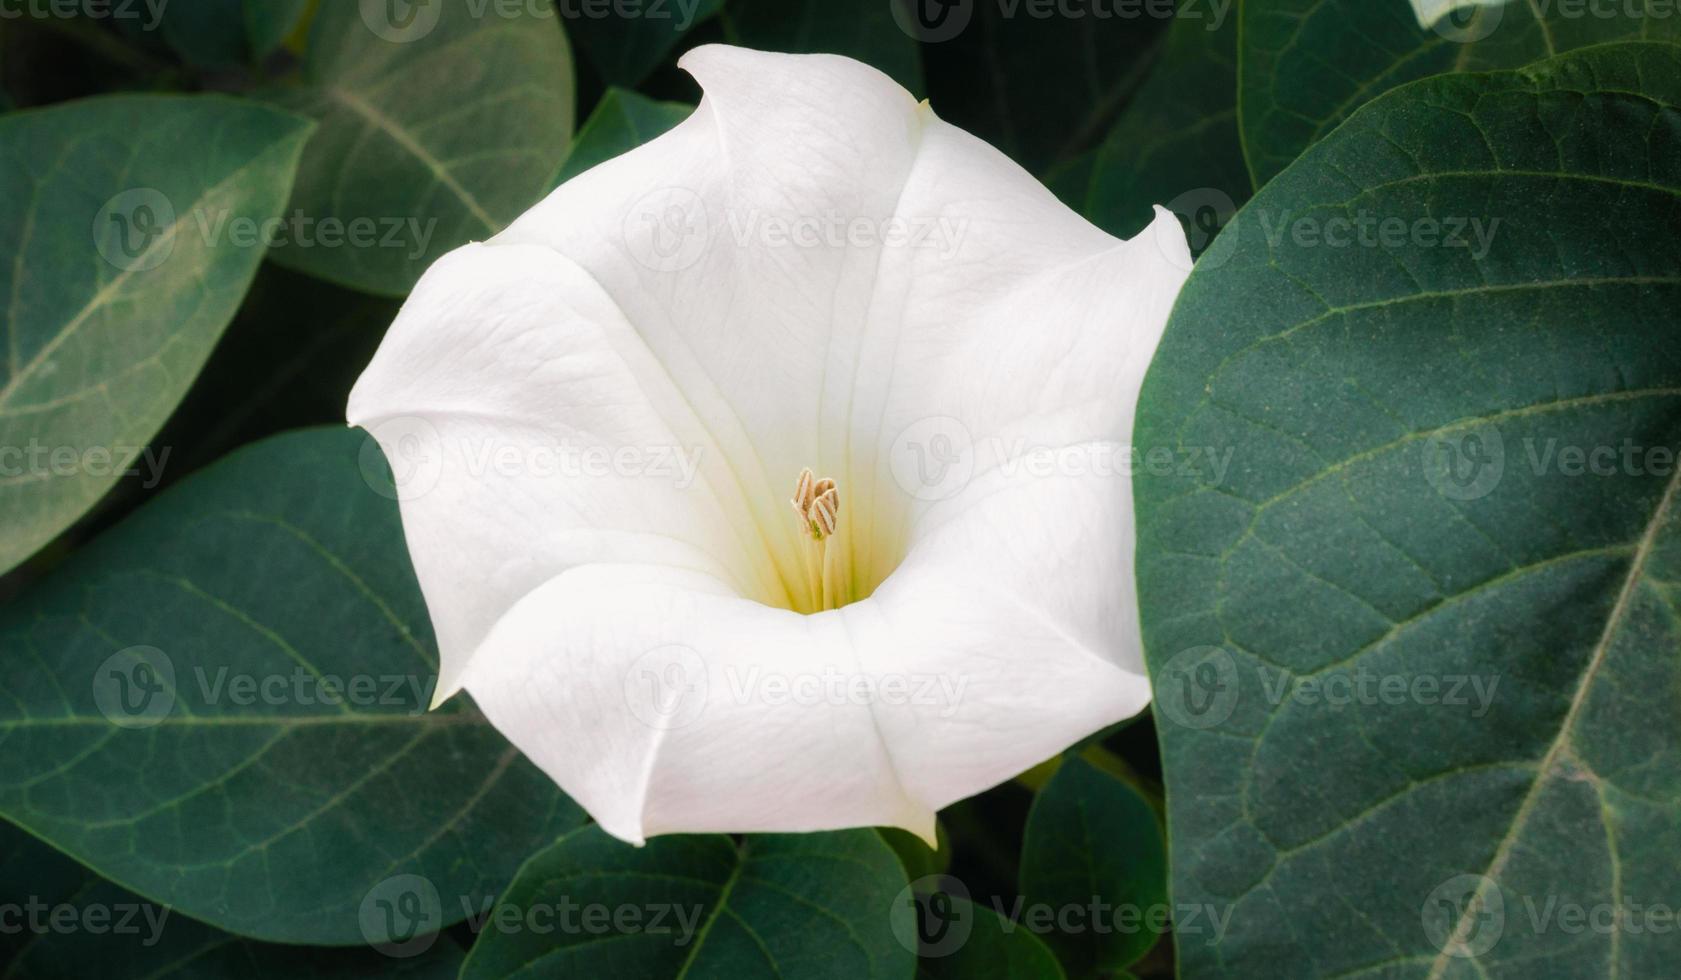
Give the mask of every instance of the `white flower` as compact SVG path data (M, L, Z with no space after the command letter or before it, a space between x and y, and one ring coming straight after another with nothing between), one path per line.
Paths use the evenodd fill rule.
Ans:
M694 115L668 134L573 179L495 238L446 255L421 280L350 399L349 419L374 432L398 476L405 534L441 647L440 701L465 687L491 722L614 835L634 843L663 832L799 831L892 824L932 839L935 810L1000 782L1148 704L1132 569L1134 533L1127 449L1139 386L1190 262L1181 228L1165 211L1141 237L1124 243L1087 224L998 151L942 121L881 73L849 59L702 46L681 60L706 93Z

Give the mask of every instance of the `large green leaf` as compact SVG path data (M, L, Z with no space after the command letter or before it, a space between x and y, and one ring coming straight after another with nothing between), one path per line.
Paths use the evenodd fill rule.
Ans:
M627 90L610 87L579 131L552 186L556 187L600 163L624 153L671 129L693 112L695 107L680 103L657 101Z
M873 831L748 836L739 844L724 836L658 836L639 849L613 839L593 825L577 830L532 857L478 930L480 934L462 972L463 980L512 977L591 976L701 978L798 977L804 980L910 977L914 969L913 946L899 937L912 935L914 914L904 873L892 850Z
M423 876L440 894L439 923L457 920L506 883L525 854L582 819L581 812L495 732L463 698L427 714L436 661L425 610L405 552L398 514L382 457L361 432L336 428L294 433L251 446L174 488L81 551L35 589L0 612L0 661L6 696L0 703L0 813L124 887L234 933L278 941L335 945L367 942L383 889L402 891L402 876Z
M311 124L298 117L223 97L122 96L6 115L0 126L0 295L5 303L0 332L0 573L17 564L82 515L132 467L145 445L180 400L239 304L264 253L260 240L238 236L280 213Z
M1020 892L1028 904L1056 911L1054 929L1043 936L1074 977L1122 969L1144 956L1160 937L1167 907L1166 854L1158 818L1145 799L1121 781L1070 752L1035 799L1027 823L1021 859ZM1078 910L1080 918L1072 921L1062 914L1064 910Z
M305 151L288 214L290 222L274 260L293 268L354 288L383 295L404 296L431 262L462 243L488 238L540 199L566 152L574 123L573 64L560 20L544 3L509 6L465 0L390 3L324 3L313 22L302 87L274 92L276 100L319 119L321 126Z
M1267 181L1366 102L1403 83L1445 72L1513 68L1582 46L1614 40L1681 37L1681 22L1669 0L1619 0L1589 4L1575 0L1515 0L1503 6L1464 8L1431 29L1421 28L1407 0L1253 0L1241 4L1240 128L1251 173L1256 187Z
M828 53L848 56L877 68L914 93L923 91L921 61L914 37L897 26L892 5L896 0L728 0L721 15L724 32L728 42L758 49L795 53Z
M1202 977L1649 977L1674 968L1675 933L1565 928L1559 909L1681 907L1673 856L1681 842L1681 636L1675 581L1681 577L1681 517L1674 460L1681 428L1681 47L1641 42L1594 47L1519 71L1441 76L1406 86L1371 103L1262 190L1223 234L1235 243L1224 264L1200 264L1182 293L1142 395L1135 443L1230 462L1136 479L1140 596L1165 764L1175 901L1232 907L1224 942L1178 942L1185 974Z
M594 67L608 85L635 87L661 64L689 31L718 13L725 0L647 0L639 4L590 3L571 0L559 5L568 29L584 59Z
M250 980L293 980L298 977L352 980L372 976L441 980L455 977L465 954L455 942L441 936L415 955L395 960L374 949L311 948L254 942L217 930L119 888L11 826L0 824L0 906L15 908L0 935L0 975L21 980L78 980L95 976L109 980L216 980L236 976Z
M1220 227L1251 194L1236 122L1237 77L1236 58L1237 18L1230 14L1223 18L1180 18L1171 26L1157 64L1097 151L1079 199L1079 208L1089 219L1114 235L1130 238L1151 223L1153 205L1164 205L1182 216L1194 253L1204 251ZM1182 6L1187 13L1198 10L1203 0L1191 0Z

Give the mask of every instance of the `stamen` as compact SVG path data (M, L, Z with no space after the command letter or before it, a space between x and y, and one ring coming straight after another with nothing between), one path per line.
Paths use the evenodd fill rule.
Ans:
M791 504L796 514L806 551L805 560L807 600L813 612L836 608L848 601L838 558L839 548L831 550L826 546L839 527L840 507L838 488L833 478L817 479L809 466L799 474Z
M808 511L814 536L820 540L833 535L838 525L838 512L839 506L837 489L832 486L815 498Z

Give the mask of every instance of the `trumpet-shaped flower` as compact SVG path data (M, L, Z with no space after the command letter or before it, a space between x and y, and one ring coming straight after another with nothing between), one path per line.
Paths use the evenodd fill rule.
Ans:
M668 134L571 180L493 239L449 253L422 278L350 399L349 418L375 435L396 473L406 538L441 648L438 700L467 689L490 721L613 834L634 843L661 832L797 831L891 824L932 839L936 810L1002 781L1148 704L1134 585L1129 438L1139 386L1191 261L1178 222L1164 211L1139 238L1121 242L1083 221L1001 153L943 121L881 73L845 57L779 55L708 45L681 60L705 90L697 111Z

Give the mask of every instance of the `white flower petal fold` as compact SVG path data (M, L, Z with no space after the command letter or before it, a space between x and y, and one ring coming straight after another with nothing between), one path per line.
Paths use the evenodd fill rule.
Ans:
M1164 211L1140 237L1122 242L1087 224L997 150L944 122L884 75L851 59L703 46L681 59L705 91L696 113L664 136L574 178L492 240L453 251L424 275L351 397L348 417L378 438L396 476L405 532L442 652L439 700L465 688L494 725L614 835L636 844L657 833L809 831L876 825L903 827L932 841L935 811L1004 780L1148 704L1133 574L1134 525L1127 453L1139 386L1191 262L1178 221ZM851 602L817 612L808 574L811 544L788 502L804 467L838 482L840 525L827 544Z

